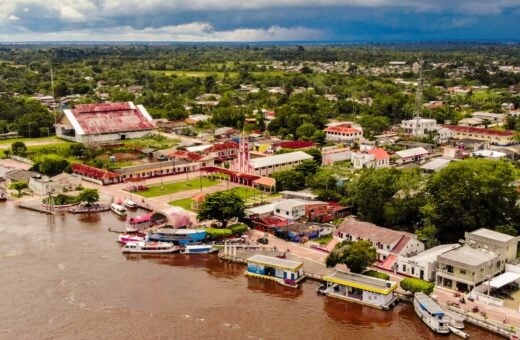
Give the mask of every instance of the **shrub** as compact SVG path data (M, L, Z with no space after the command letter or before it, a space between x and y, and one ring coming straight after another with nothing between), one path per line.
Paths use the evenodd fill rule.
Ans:
M224 229L220 228L206 228L207 237L212 240L228 237L232 235L232 233L231 229L225 228Z
M369 276L385 280L389 280L390 278L390 276L388 274L374 270L369 270L362 273L362 274L366 276Z
M434 287L434 283L432 283L416 278L404 278L400 283L400 287L405 290L414 293L418 292L422 292L428 295L430 295L433 291Z
M244 224L235 224L237 225L230 226L231 231L233 235L237 235L242 234L248 230L248 226Z

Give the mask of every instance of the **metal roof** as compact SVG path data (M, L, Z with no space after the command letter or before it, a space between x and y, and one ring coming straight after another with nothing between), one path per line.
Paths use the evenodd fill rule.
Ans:
M506 272L494 278L490 281L489 285L493 288L500 288L519 279L520 279L520 273ZM488 281L487 280L484 284L484 285L488 285Z
M294 261L263 255L258 254L254 255L247 259L247 262L250 262L258 264L271 266L276 267L282 269L286 269L290 270L295 271L302 267L303 263L298 261Z
M429 153L425 148L421 147L415 147L417 148L406 149L408 150L397 151L396 153L399 157L403 158L407 158L416 156L428 154Z
M466 245L451 251L445 253L438 256L438 259L449 260L465 265L474 266L478 266L484 264L497 258L497 255L491 252L488 252L481 249L476 249Z
M265 157L252 159L251 158L250 163L255 169L262 168L268 166L272 166L276 165L285 164L293 162L306 160L314 158L312 156L302 151L292 152L288 153Z
M347 272L336 270L336 271L324 277L324 281L332 282L361 289L378 293L383 294L388 294L397 288L398 284L395 282L355 273Z
M512 240L517 238L517 237L506 234L492 230L485 228L481 228L479 229L469 233L468 234L482 237L487 238L501 242L508 242Z
M430 314L443 316L444 314L444 310L431 298L425 294L421 292L417 292L419 293L415 293L415 298L423 309L427 310Z
M440 158L436 158L425 164L420 167L421 169L426 170L433 171L437 171L447 166L452 160L448 159Z

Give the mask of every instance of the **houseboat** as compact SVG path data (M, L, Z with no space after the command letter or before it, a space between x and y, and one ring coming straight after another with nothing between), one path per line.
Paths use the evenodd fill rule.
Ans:
M135 234L120 234L118 237L117 242L124 244L131 242L139 242L144 241L144 236L139 235Z
M247 259L247 269L245 273L246 276L265 279L272 280L282 285L294 288L299 288L299 282L305 278L303 272L303 263L298 261L294 261L263 255L256 254Z
M202 229L182 229L164 228L160 228L156 232L148 234L147 239L150 241L166 242L170 242L181 246L185 246L191 244L198 243L206 238L206 231Z
M180 251L181 254L208 254L213 253L219 251L211 245L199 244L188 245L183 248Z
M326 284L319 288L318 293L324 294L328 296L357 303L384 310L390 309L393 305L397 303L398 299L395 291L399 285L395 282L381 279L364 275L337 270L331 274L323 278Z
M130 199L125 199L124 202L124 206L130 209L134 209L139 207L138 206L137 203Z
M138 232L140 232L147 228L151 226L151 219L152 213L141 216L133 217L132 217L128 220L126 225L125 228L125 232L133 233Z
M141 253L152 254L173 253L179 251L179 247L171 243L161 242L128 242L122 249L122 253Z
M126 208L122 205L117 203L111 203L110 205L110 209L115 213L120 216L126 216L127 212Z
M437 333L446 334L450 332L449 325L449 320L446 316L444 311L432 298L421 292L417 292L419 293L415 293L413 303L415 312L424 323L432 330Z

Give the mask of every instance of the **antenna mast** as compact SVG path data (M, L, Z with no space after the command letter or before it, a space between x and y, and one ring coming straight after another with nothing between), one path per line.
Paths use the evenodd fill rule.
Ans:
M52 59L50 62L50 71L51 83L51 87L53 102L54 123L56 126L57 121L56 106L55 96L54 85L53 68L52 63Z
M418 69L419 74L418 85L417 85L415 102L414 115L415 120L416 118L415 127L416 133L417 133L419 129L422 110L422 105L423 97L422 99L423 91L423 66L424 62L421 58L419 61L419 71Z

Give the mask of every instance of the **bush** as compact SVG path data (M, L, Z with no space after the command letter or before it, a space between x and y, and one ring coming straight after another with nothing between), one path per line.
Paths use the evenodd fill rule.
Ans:
M248 230L248 226L244 224L237 224L229 227L233 235L237 235L242 234Z
M430 295L433 291L434 287L434 283L432 283L416 278L404 278L400 283L400 287L404 290L414 293L418 292L422 292L428 295Z
M362 273L363 275L368 276L374 277L379 279L388 280L390 279L390 276L388 274L374 270L369 270Z
M206 231L208 239L213 240L228 237L232 235L232 233L231 229L223 228L225 229L211 228L205 228Z
M70 196L61 194L57 194L53 199L54 204L57 205L64 205L73 204L78 202L78 197L76 196Z

